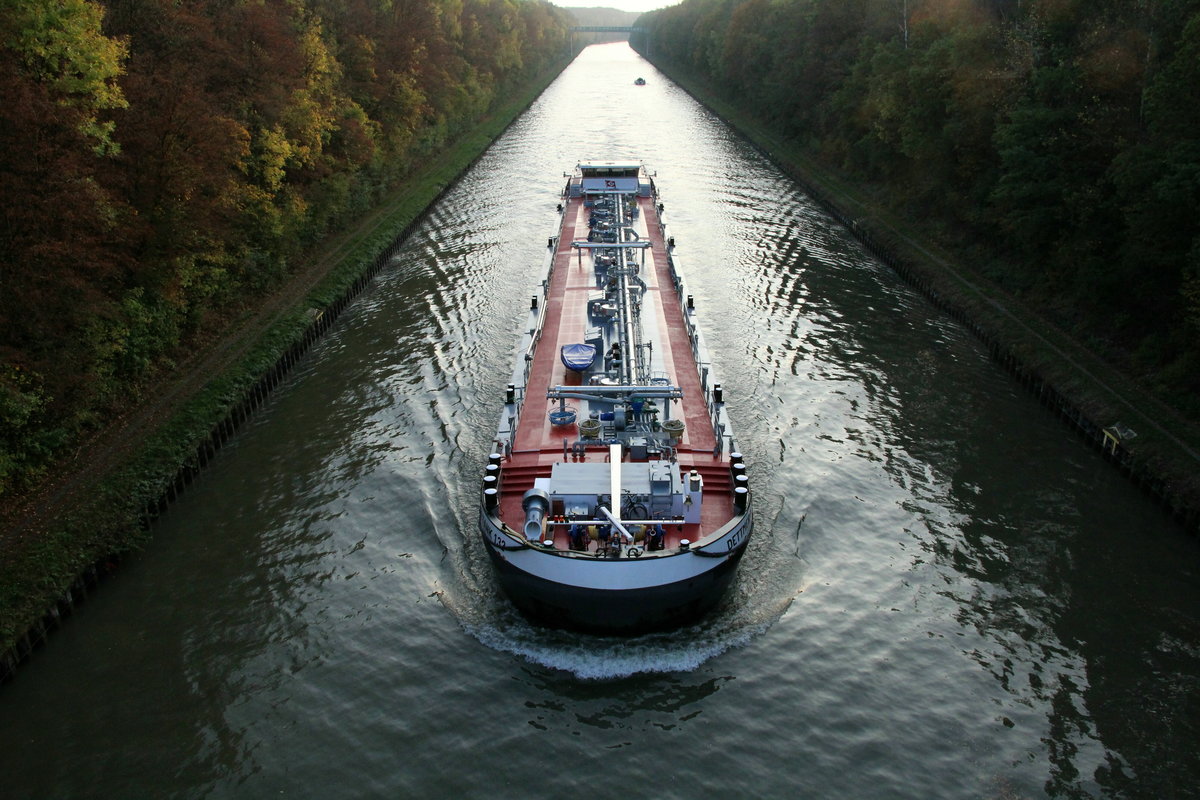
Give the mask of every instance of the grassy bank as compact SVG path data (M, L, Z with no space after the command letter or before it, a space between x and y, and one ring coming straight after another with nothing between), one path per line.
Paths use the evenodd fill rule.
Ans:
M1103 429L1119 424L1137 435L1123 438L1111 452L1124 470L1144 483L1194 526L1200 506L1200 430L1147 391L1137 380L1123 373L973 269L970 255L940 244L937 229L892 211L884 197L873 195L871 188L855 183L755 118L752 110L739 108L705 85L666 64L655 65L738 131L832 210L877 251L936 302L962 319L990 345L994 354L1053 405L1068 407L1076 422L1099 446L1104 444Z
M66 504L47 503L20 542L0 559L0 680L4 679L73 602L63 599L85 576L110 571L123 556L142 547L152 534L146 520L181 485L179 476L190 476L203 465L214 441L221 441L247 405L247 396L262 392L264 376L285 370L324 314L326 321L363 285L363 279L413 226L425 211L544 90L565 66L564 62L512 95L451 146L413 172L363 224L326 242L318 254L323 275L307 290L302 290L259 326L243 320L229 338L248 340L231 363L174 402L167 417L139 435L113 467L91 477L87 486ZM86 451L78 460L86 464L90 460Z

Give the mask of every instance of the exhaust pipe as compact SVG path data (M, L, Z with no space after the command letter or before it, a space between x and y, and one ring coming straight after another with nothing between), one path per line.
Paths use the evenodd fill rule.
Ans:
M541 542L541 532L543 521L550 506L549 495L545 490L538 488L532 488L523 495L522 508L526 516L524 527L524 536L528 542Z

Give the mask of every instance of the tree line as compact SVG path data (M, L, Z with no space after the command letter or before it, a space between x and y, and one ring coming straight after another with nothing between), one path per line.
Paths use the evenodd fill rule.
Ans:
M504 92L549 68L569 51L568 14L542 0L2 0L0 19L0 494L31 479L77 435L117 411L188 342L214 334L223 317L281 281L302 253L334 229L369 210L418 163L477 121Z
M930 221L942 239L959 247L981 271L1141 378L1193 419L1200 419L1200 88L1200 0L689 0L640 18L645 34L632 40L636 48L696 76L754 113L825 162L872 185L906 216Z

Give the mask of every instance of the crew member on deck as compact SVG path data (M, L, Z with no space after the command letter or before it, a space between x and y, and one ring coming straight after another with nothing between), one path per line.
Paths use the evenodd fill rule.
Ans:
M647 549L651 551L658 551L664 549L665 537L665 530L662 524L658 522L650 531L647 540Z
M585 526L575 523L570 526L569 531L570 543L571 549L578 551L586 551L588 544L588 536Z

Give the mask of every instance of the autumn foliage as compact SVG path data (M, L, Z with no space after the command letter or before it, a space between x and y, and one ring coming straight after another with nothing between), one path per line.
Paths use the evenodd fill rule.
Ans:
M640 18L647 33L633 44L665 62L699 77L826 162L873 188L902 214L923 222L979 269L1153 389L1193 419L1200 419L1200 73L1200 0L728 0L688 0Z
M0 0L0 392L0 494L32 478L77 434L119 410L193 337L203 336L234 306L247 303L285 277L305 248L376 203L417 163L476 121L504 92L561 59L568 49L566 13L537 0Z

